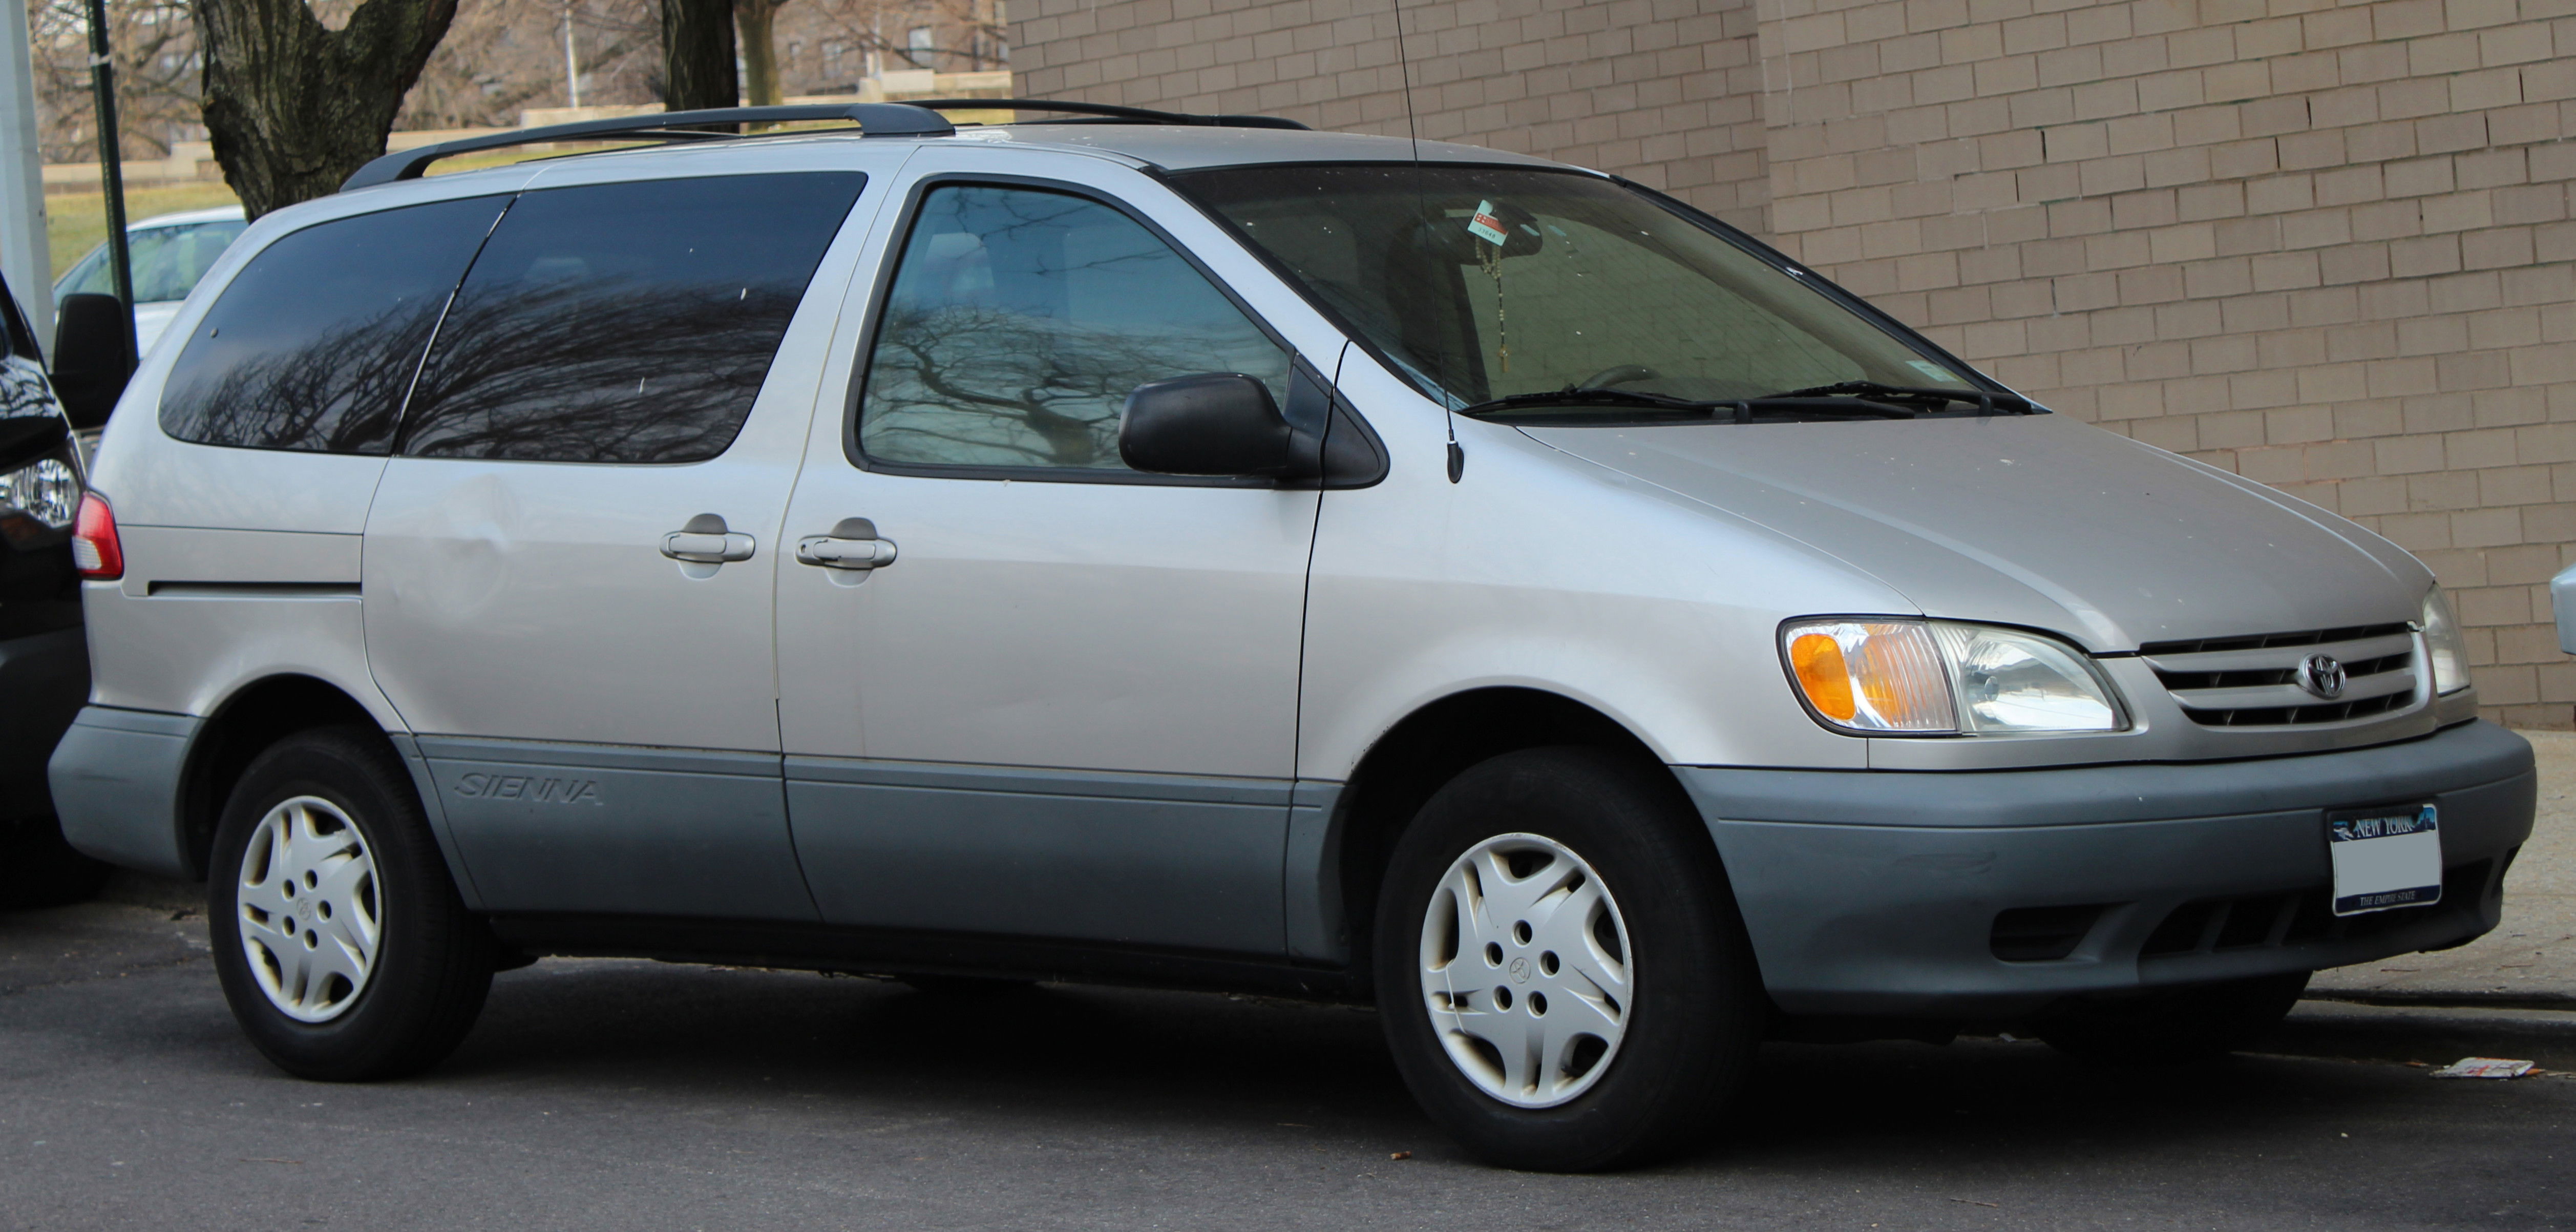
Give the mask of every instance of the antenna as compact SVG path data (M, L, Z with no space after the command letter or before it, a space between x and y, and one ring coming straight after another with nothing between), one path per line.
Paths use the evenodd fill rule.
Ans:
M1391 0L1396 23L1400 75L1417 190L1417 216L1428 222L1427 198L1423 190L1425 179L1415 107L1411 91L1409 55L1405 44L1402 0ZM1447 434L1446 451L1446 467L1449 480L1454 486L1463 476L1464 454L1456 436L1454 407L1444 389L1441 396Z

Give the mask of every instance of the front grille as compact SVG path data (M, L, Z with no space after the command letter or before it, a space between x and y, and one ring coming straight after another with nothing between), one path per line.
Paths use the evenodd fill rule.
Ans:
M2211 727L2285 726L2342 722L2403 710L2416 701L2415 640L2411 626L2403 622L2292 633L2149 643L2138 651L2192 722ZM2300 662L2314 654L2327 654L2344 666L2345 692L2333 700L2320 699L2295 683Z
M2333 915L2331 886L2321 885L2304 890L2199 900L2183 904L2166 916L2141 947L2140 958L2155 958L2303 944L2316 941L2360 939L2400 930L2435 914L2479 901L2490 891L2493 860L2482 860L2446 868L2442 901L2437 903L2344 917Z

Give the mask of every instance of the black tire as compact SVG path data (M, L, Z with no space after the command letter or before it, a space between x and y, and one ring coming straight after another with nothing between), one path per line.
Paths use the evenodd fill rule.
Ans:
M96 894L110 873L110 867L75 850L64 840L57 820L50 814L0 821L0 909L24 909L64 905L84 901Z
M209 863L208 921L218 978L237 1020L255 1047L276 1066L298 1077L326 1081L365 1081L403 1076L426 1069L447 1056L473 1026L490 986L497 951L486 926L462 906L408 775L379 732L336 726L291 734L259 755L240 778L225 806ZM375 900L380 936L369 977L338 1015L318 1024L299 1021L274 1005L254 974L242 940L243 908L236 897L251 836L273 807L299 796L317 797L339 809L354 824L375 863Z
M1702 1144L1747 1077L1767 1016L1767 999L1729 885L1701 820L1661 767L1596 748L1546 748L1501 755L1464 771L1433 796L1395 845L1378 905L1372 944L1377 1001L1394 1062L1428 1115L1476 1156L1500 1166L1545 1171L1582 1171L1634 1166ZM1486 1093L1452 1061L1436 1030L1420 970L1425 920L1443 878L1462 855L1490 839L1509 834L1539 835L1571 851L1596 872L1626 921L1630 993L1620 1041L1589 1088L1551 1108L1520 1107Z
M2122 1066L2166 1065L2205 1060L2250 1047L2285 1019L2306 987L2311 973L2296 972L2163 990L2126 998L2085 1000L2058 1007L2033 1024L2039 1037L2060 1051L2089 1063Z

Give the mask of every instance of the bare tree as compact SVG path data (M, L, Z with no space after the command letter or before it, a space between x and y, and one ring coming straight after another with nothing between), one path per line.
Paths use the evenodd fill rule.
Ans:
M408 92L454 17L457 0L362 0L335 29L303 0L196 0L197 27L205 49L204 118L225 177L253 219L282 206L330 194L357 168L385 151L385 138Z
M517 124L523 107L569 104L564 35L567 21L576 43L582 102L595 105L629 105L660 100L663 90L658 12L651 0L461 0L447 38L429 60L396 121L397 129L505 127Z
M735 19L739 30L741 58L745 73L745 99L751 106L777 105L783 97L774 35L775 15L786 0L734 0Z
M122 152L129 157L167 156L175 135L192 132L200 117L199 81L202 68L194 24L185 0L110 0L106 6L116 74ZM98 157L87 43L86 0L32 0L28 11L41 124L38 140L47 162L89 161Z
M664 58L664 102L673 111L736 106L740 96L735 64L734 0L659 0Z
M1008 66L1008 24L1002 0L820 0L812 7L816 25L831 31L837 40L874 54L885 67L957 72L1002 68ZM928 47L915 45L912 30L928 29L932 35Z

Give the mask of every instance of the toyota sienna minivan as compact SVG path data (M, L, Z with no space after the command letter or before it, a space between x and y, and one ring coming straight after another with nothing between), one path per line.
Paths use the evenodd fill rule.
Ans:
M249 1040L293 1075L363 1081L434 1065L473 1024L496 971L546 955L634 955L890 975L939 992L1049 979L1180 986L1374 1002L1404 1081L1437 1121L1483 1159L1534 1169L1608 1168L1684 1149L1722 1117L1765 1039L1932 1038L2010 1026L2097 1062L2164 1063L2241 1047L2285 1015L2313 970L2463 943L2491 929L2535 800L2529 746L2478 716L2461 630L2426 567L2371 531L2253 482L2050 412L1745 234L1621 178L1485 149L1068 103L1065 119L955 128L933 108L868 104L609 120L389 154L334 196L263 216L221 256L122 395L76 524L95 686L50 770L66 834L102 860L206 881L220 982ZM660 143L422 178L450 153L618 134ZM780 119L838 123L736 136L691 126Z

